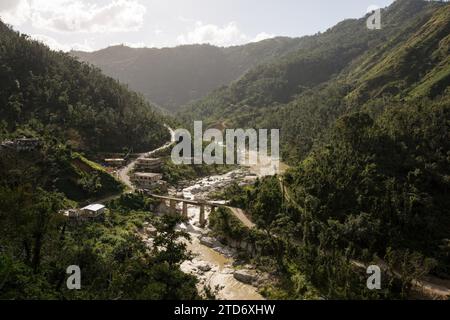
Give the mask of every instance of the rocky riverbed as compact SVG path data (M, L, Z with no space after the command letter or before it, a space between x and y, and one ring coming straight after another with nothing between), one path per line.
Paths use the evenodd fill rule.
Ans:
M190 261L186 261L181 265L181 269L185 272L195 275L199 281L198 290L203 293L206 287L216 294L216 299L229 300L260 300L264 298L258 293L258 288L267 280L267 276L258 272L250 265L242 266L238 265L235 260L237 253L235 250L227 247L215 239L208 236L208 228L199 228L199 208L192 206L188 206L188 213L189 221L178 227L188 232L191 236L191 241L187 244L188 248L193 254L195 258ZM207 199L210 193L220 190L234 182L245 183L251 180L247 169L241 168L222 175L212 176L200 179L175 190L171 190L171 194L194 200ZM210 213L206 210L206 219Z

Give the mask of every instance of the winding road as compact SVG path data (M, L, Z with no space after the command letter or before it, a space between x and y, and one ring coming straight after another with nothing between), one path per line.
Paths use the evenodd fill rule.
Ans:
M175 134L174 130L166 125L166 126L170 132L171 138L169 142L158 148L149 152L141 153L136 159L132 161L124 167L118 170L117 175L119 180L124 183L130 192L133 192L135 189L130 179L130 173L134 169L135 165L139 159L146 158L150 157L156 153L164 150L172 146L175 141ZM234 216L238 219L247 227L251 229L255 228L255 224L248 218L243 210L239 208L231 207L226 207L232 212Z
M168 148L174 143L175 143L175 133L173 129L166 125L165 125L170 132L171 138L169 142L158 148L149 152L143 153L138 156L138 158L132 161L124 167L118 170L117 175L118 179L123 183L126 185L129 190L134 191L135 189L130 179L130 172L134 169L136 162L140 159L150 157L154 154L158 152L162 151Z
M447 299L450 295L450 281L448 281L429 276L422 280L412 280L413 285L424 293L438 299ZM173 129L167 126L166 126L170 132L171 136L170 141L158 148L152 151L140 154L137 159L133 160L126 166L118 170L117 175L119 180L127 186L129 192L133 192L135 189L131 182L129 174L133 169L137 161L142 158L150 157L158 152L168 148L175 143L175 133ZM240 220L245 226L251 229L256 227L254 223L250 220L242 209L227 206L236 218ZM283 190L284 200L297 207L299 206L292 197L289 190L282 179L281 175L278 178L280 184L280 188ZM261 169L258 165L254 166L251 166L250 170L260 175ZM353 265L366 269L365 265L358 261L352 261ZM283 164L280 173L281 174L289 167ZM103 199L103 202L118 196L116 195ZM101 203L102 201L97 201L97 203ZM384 260L379 262L383 264Z

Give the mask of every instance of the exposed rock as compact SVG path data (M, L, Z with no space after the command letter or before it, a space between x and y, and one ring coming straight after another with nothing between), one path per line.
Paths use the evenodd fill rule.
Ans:
M255 270L251 270L252 267L247 265L239 272L233 268L237 265L244 266L247 262L246 260L233 264L237 255L236 249L240 247L242 241L236 241L234 249L226 239L215 238L211 236L211 231L207 228L193 228L200 227L198 220L198 208L195 210L190 210L189 216L191 220L186 231L196 238L193 242L194 250L192 251L199 255L190 261L185 261L181 266L182 271L194 275L198 280L197 286L200 293L207 287L217 292L217 299L259 299L263 298L257 292L257 286L261 283L262 285L267 284L262 280L264 275ZM209 197L212 191L220 190L231 184L239 178L249 174L240 171L219 176L215 176L203 178L192 182L186 182L185 187L181 188L179 187L175 194L183 191L185 198L187 199L200 201ZM220 254L220 258L216 259L216 255L203 255L209 251L204 246L208 247ZM219 203L225 204L230 201L223 200ZM229 260L225 262L222 258L234 258Z
M257 276L256 272L248 270L236 270L233 275L235 279L243 283L251 285L254 282L258 280L258 276Z
M201 190L201 189L197 187L193 188L189 191L193 194L196 194L202 191Z
M214 247L213 250L219 253L228 258L230 258L234 256L235 255L233 251L232 251L228 248L220 246L216 246L218 247Z
M200 271L205 272L207 272L211 270L211 266L207 263L201 263L197 265L197 267Z
M201 244L211 248L214 248L220 246L220 244L216 239L209 237L205 237L203 236L199 239Z
M224 274L232 274L236 271L234 269L227 267L223 269L222 269L221 273Z

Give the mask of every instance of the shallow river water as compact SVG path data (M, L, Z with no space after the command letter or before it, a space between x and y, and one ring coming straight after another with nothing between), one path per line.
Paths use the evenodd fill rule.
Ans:
M200 243L199 238L208 231L198 227L199 215L199 208L194 206L188 206L188 212L189 222L179 226L191 235L191 241L188 245L188 249L192 252L195 257L192 261L186 261L181 265L181 269L185 272L195 275L199 280L199 290L202 291L205 286L216 292L216 298L226 300L260 300L264 298L257 292L257 288L247 284L242 283L235 279L233 275L234 269L232 265L234 261L232 257L233 251L223 246L214 249ZM244 177L246 173L243 169L239 169L223 175L213 176L207 177L197 181L191 185L181 190L185 199L200 199L205 197L209 193L225 186L235 180ZM206 209L206 219L210 213Z

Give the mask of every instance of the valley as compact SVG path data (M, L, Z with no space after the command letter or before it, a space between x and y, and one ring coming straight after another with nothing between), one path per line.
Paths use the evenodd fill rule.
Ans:
M381 28L369 29L366 23L374 12L363 13L302 37L273 37L260 41L236 31L237 25L231 23L224 29L197 21L192 30L176 39L198 39L218 33L232 31L242 40L236 45L207 44L201 40L172 47L151 48L114 45L90 52L79 50L56 51L4 21L0 5L0 218L0 300L366 300L449 299L450 291L450 2L446 1L397 0L375 11L382 19ZM229 148L222 140L227 130L259 132L257 138L245 138ZM73 290L65 285L67 267L76 265L82 272L81 289ZM235 158L260 158L258 164L206 162L204 157L228 159ZM244 157L242 149L250 149L258 138L261 144ZM261 140L262 133L274 130L275 135ZM273 158L262 152L266 147L274 151ZM182 140L175 129L183 129Z
M226 300L259 300L264 298L258 292L258 288L250 284L236 279L234 273L239 272L237 261L238 250L226 246L213 237L207 235L212 231L199 225L200 210L198 206L187 206L187 219L178 226L180 230L185 231L191 236L191 240L186 241L187 249L193 254L193 258L181 264L181 271L196 276L199 282L197 286L200 292L211 290L217 299ZM214 193L234 183L244 184L245 178L262 178L265 173L260 163L268 163L267 155L260 155L258 164L252 165L246 165L222 175L207 176L191 182L185 182L179 186L175 185L170 188L168 197L181 197L188 200L205 201ZM130 181L130 176L137 159L132 161L124 167L118 170L118 178L127 186L128 192L136 190ZM227 207L245 227L250 229L256 227L246 215L244 211L238 208ZM140 157L149 157L174 145L174 130L168 127L172 137L171 141L156 149L142 154ZM261 285L268 275L258 275L253 281ZM215 199L213 203L226 204L228 199L219 200ZM256 271L254 266L248 264L244 266L252 272ZM176 208L179 215L182 208L181 202ZM208 222L210 210L206 210L205 217ZM144 238L144 242L152 242L152 238ZM166 214L156 210L155 214ZM287 165L281 164L282 169Z

